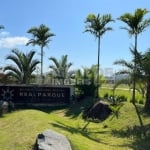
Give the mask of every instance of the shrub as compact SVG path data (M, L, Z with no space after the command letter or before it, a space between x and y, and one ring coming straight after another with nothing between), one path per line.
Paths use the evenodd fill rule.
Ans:
M136 98L135 101L136 104L138 102ZM132 99L130 99L131 104L132 103Z
M118 95L117 100L121 102L127 101L127 97L123 95L119 96Z
M103 97L106 99L107 99L109 95L107 94L109 93L105 93Z
M108 94L107 92L104 96L104 99L107 99L112 105L116 105L120 103L121 102L127 101L127 97L123 95L119 96L115 95L110 94L112 95L108 95Z
M141 98L139 101L139 104L144 104L144 102Z

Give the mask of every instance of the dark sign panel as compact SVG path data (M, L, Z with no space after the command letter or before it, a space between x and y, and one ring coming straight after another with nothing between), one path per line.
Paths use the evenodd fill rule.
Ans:
M70 87L61 87L53 86L55 87L47 86L29 85L4 85L0 86L0 100L11 101L12 101L15 103L69 103L70 99Z

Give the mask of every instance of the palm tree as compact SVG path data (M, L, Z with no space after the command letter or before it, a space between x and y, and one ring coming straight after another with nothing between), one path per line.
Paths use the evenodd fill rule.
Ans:
M52 36L56 36L54 34L50 32L50 28L49 28L43 24L42 24L38 27L33 27L31 28L26 32L32 34L33 38L29 40L27 44L26 45L32 44L33 46L38 45L41 47L41 77L43 77L43 48L48 45L49 41L50 43L50 39Z
M132 61L130 62L127 61L123 59L118 60L113 63L116 65L120 65L124 67L123 69L115 73L118 75L128 75L125 78L118 81L115 86L117 87L119 85L123 83L128 85L129 87L130 89L132 85L131 82L133 81L134 75L134 71L133 73L134 67L134 56L136 55L136 68L137 66L136 71L136 79L138 79L138 81L141 81L141 68L142 54L137 51L136 50L137 54L135 54L135 53L134 49L130 48L130 51L133 57Z
M29 53L25 54L20 51L17 49L13 49L11 54L6 57L7 60L11 60L14 64L15 65L7 65L4 69L4 71L7 71L7 76L10 76L15 78L18 82L22 84L26 84L29 83L32 76L32 74L36 69L36 65L40 63L38 60L34 59L33 58L35 54L35 51L30 51Z
M142 69L141 65L142 67L141 63L142 65L142 54L137 51L137 49L135 52L135 47L134 49L130 49L131 52L133 56L133 58L132 62L128 62L122 59L123 60L115 61L114 64L117 64L118 66L118 64L123 66L127 68L125 69L124 69L118 72L118 74L128 74L129 76L128 81L129 79L129 83L130 82L134 81L135 83L132 85L134 86L133 89L134 91L136 88L136 82L137 84L140 80L141 83L142 72L141 67ZM133 94L132 96L132 103L136 111L139 121L141 127L141 131L144 136L146 136L146 133L145 133L143 121L137 106L136 107L135 94L134 97L134 101L133 98ZM136 71L135 68L135 61L136 63ZM136 62L135 60L136 57Z
M95 36L98 40L98 54L97 67L98 65L97 70L97 98L99 95L99 73L100 59L99 61L100 57L100 42L101 38L104 34L105 33L107 32L105 31L109 31L113 29L111 27L107 27L107 24L113 21L114 21L111 16L110 14L102 15L102 17L99 13L97 16L94 14L89 14L86 19L85 22L86 26L85 27L85 32L89 32Z
M138 59L137 61L137 56L138 52L137 51L138 35L144 31L145 31L145 30L149 25L150 27L150 19L144 19L144 17L149 11L145 9L141 9L139 8L135 10L134 14L126 13L119 17L118 19L125 23L126 23L127 27L125 27L121 28L127 30L127 32L128 32L130 36L134 36L134 60L133 77L133 89L132 98L132 102L134 106L136 111L141 125L141 129L143 130L143 123L141 118L137 107L135 103L135 91L136 85L137 63ZM144 130L143 133L144 135Z
M65 79L70 79L74 77L74 73L75 73L74 71L70 71L70 67L73 65L70 61L68 64L68 55L63 55L60 60L55 59L57 58L51 57L48 59L54 63L48 67L51 69L51 73L50 74L54 77L58 79L62 80L62 84L64 84Z
M143 78L141 78L145 80L143 82L147 83L146 84L146 95L145 110L148 112L150 112L150 66L149 68L150 62L150 48L148 51L143 54L141 63L141 67L143 72L142 71Z
M134 71L133 75L137 73L136 72L137 56L136 57L137 51L138 35L144 31L145 31L145 30L150 24L150 19L145 19L144 21L144 17L149 11L145 9L136 9L134 13L135 14L126 13L118 18L118 19L127 24L127 27L123 27L121 28L127 30L127 32L128 32L130 36L134 36L134 52L135 50L134 55L135 53L134 60L134 66L133 73ZM132 100L134 104L135 101L135 90L136 80L134 76L133 81L133 89Z
M75 74L76 80L76 86L79 92L79 94L80 94L84 96L95 96L97 94L96 91L97 93L96 88L98 88L94 85L96 85L95 83L97 79L97 74L96 76L97 70L97 65L93 65L89 68L85 67L84 66L82 70L78 69L76 72L76 76Z

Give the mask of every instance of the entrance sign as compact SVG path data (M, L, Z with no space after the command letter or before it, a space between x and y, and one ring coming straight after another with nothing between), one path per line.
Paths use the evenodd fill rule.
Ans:
M67 104L70 102L71 94L71 87L69 86L55 86L37 85L0 85L0 100L9 101L11 101L17 104L28 104L33 103L31 104L41 103L51 104L58 103L56 104L61 103L59 104L63 103Z

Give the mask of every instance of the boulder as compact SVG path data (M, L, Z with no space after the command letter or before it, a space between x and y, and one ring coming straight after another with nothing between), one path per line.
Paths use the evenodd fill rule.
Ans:
M0 101L0 115L2 115L8 112L8 109L9 105L7 101Z
M58 133L51 130L45 130L45 131L39 134L38 135L36 141L36 148L34 149L39 150L72 150L71 147L70 143L69 142L66 137Z
M102 121L106 119L111 113L112 112L110 108L109 109L109 104L103 101L97 101L97 102L93 104L93 105L86 110L85 111L83 114L83 118L87 119L88 118L97 119Z

